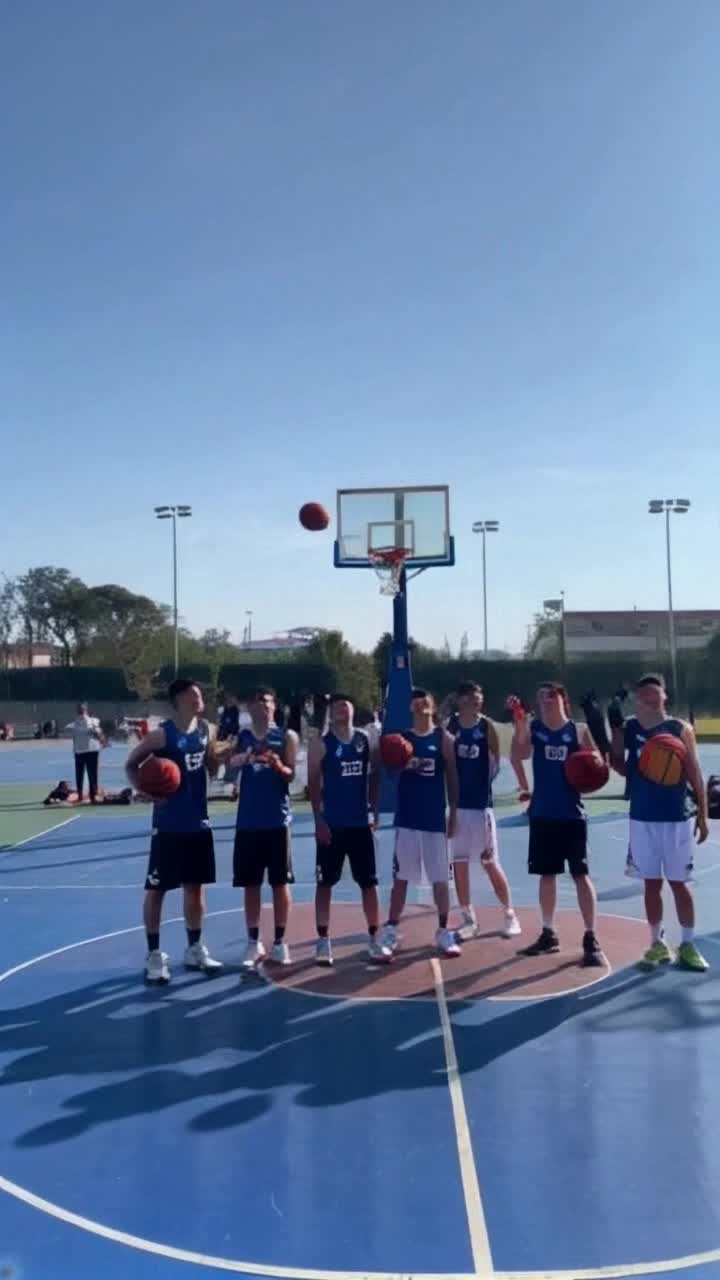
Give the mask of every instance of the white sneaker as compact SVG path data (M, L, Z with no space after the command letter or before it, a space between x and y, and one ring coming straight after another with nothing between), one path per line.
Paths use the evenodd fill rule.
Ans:
M201 940L194 944L187 947L184 957L184 962L186 970L198 970L210 976L215 976L223 970L223 964L211 957L207 947Z
M284 966L289 966L291 963L291 959L288 945L284 940L279 942L275 942L272 948L271 955L271 960L275 963Z
M370 937L368 945L368 956L371 961L375 963L389 963L392 959L393 953L392 948L385 943L384 934L379 939L376 935Z
M458 942L455 932L446 927L444 928L439 928L436 933L436 947L445 955L451 957L457 957L461 955L461 948Z
M254 970L262 961L266 956L266 951L263 943L259 940L248 939L245 955L242 962L243 969L248 970Z
M329 937L319 937L316 944L315 955L315 962L319 965L330 967L334 964L333 958L331 942Z
M478 927L476 914L473 907L463 908L461 913L462 917L460 926L456 931L456 935L460 940L465 941L472 939L478 936Z
M387 922L383 929L380 941L382 946L391 952L391 956L397 950L399 943L399 939L397 927Z
M170 981L171 976L168 964L168 959L167 955L159 950L155 950L147 954L145 965L145 982L152 985L167 985Z
M507 939L518 936L522 933L522 927L514 911L505 912L505 923L502 932L502 936Z

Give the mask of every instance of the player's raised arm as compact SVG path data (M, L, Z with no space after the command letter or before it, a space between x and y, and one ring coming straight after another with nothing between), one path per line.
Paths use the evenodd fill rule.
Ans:
M613 770L621 776L626 776L626 756L625 723L620 699L616 696L611 701L608 706L607 716L610 729L610 762Z
M530 759L532 752L532 746L530 732L530 718L518 697L513 696L507 699L506 705L512 713L513 719L513 735L511 747L511 761L522 761Z
M695 833L698 843L703 843L709 836L707 805L707 797L704 778L698 755L695 734L691 725L683 721L682 740L687 750L687 755L685 768L688 780L695 794L697 807L697 812L695 820Z
M141 764L151 755L164 749L166 745L166 737L164 729L156 729L147 734L137 745L130 754L126 762L126 773L130 782L136 789L140 789L139 769Z

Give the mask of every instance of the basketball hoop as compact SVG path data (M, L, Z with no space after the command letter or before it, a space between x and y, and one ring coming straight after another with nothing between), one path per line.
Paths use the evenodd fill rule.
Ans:
M402 572L409 553L406 548L394 546L390 547L368 549L368 559L381 582L380 590L381 594L393 597L399 594L401 588L400 584Z

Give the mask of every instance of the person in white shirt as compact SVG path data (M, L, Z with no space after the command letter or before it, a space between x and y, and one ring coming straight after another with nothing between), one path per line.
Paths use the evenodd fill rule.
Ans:
M87 771L89 792L91 803L96 803L98 788L98 772L99 752L105 741L98 719L89 715L87 704L81 702L77 709L78 713L76 719L66 726L66 731L72 735L75 760L76 788L78 795L78 802L82 802L85 770Z

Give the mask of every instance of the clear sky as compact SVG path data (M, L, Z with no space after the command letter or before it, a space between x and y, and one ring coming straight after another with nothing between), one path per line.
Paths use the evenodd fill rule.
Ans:
M502 529L490 544L490 644L518 648L539 602L565 589L568 607L665 606L663 524L645 514L651 496L691 497L692 513L675 521L676 605L718 606L719 464L720 5L714 0L61 0L23 0L0 13L0 414L3 523L0 568L12 573L42 563L65 565L92 583L114 580L166 601L170 595L169 527L151 518L156 502L192 502L195 517L181 531L181 612L192 629L226 625L239 636L250 608L256 635L299 625L334 625L368 648L390 621L372 574L335 572L330 537L300 532L295 511L307 498L333 504L336 487L448 482L459 566L425 574L413 586L410 630L425 643L481 644L479 544L469 531L473 518L498 518Z

